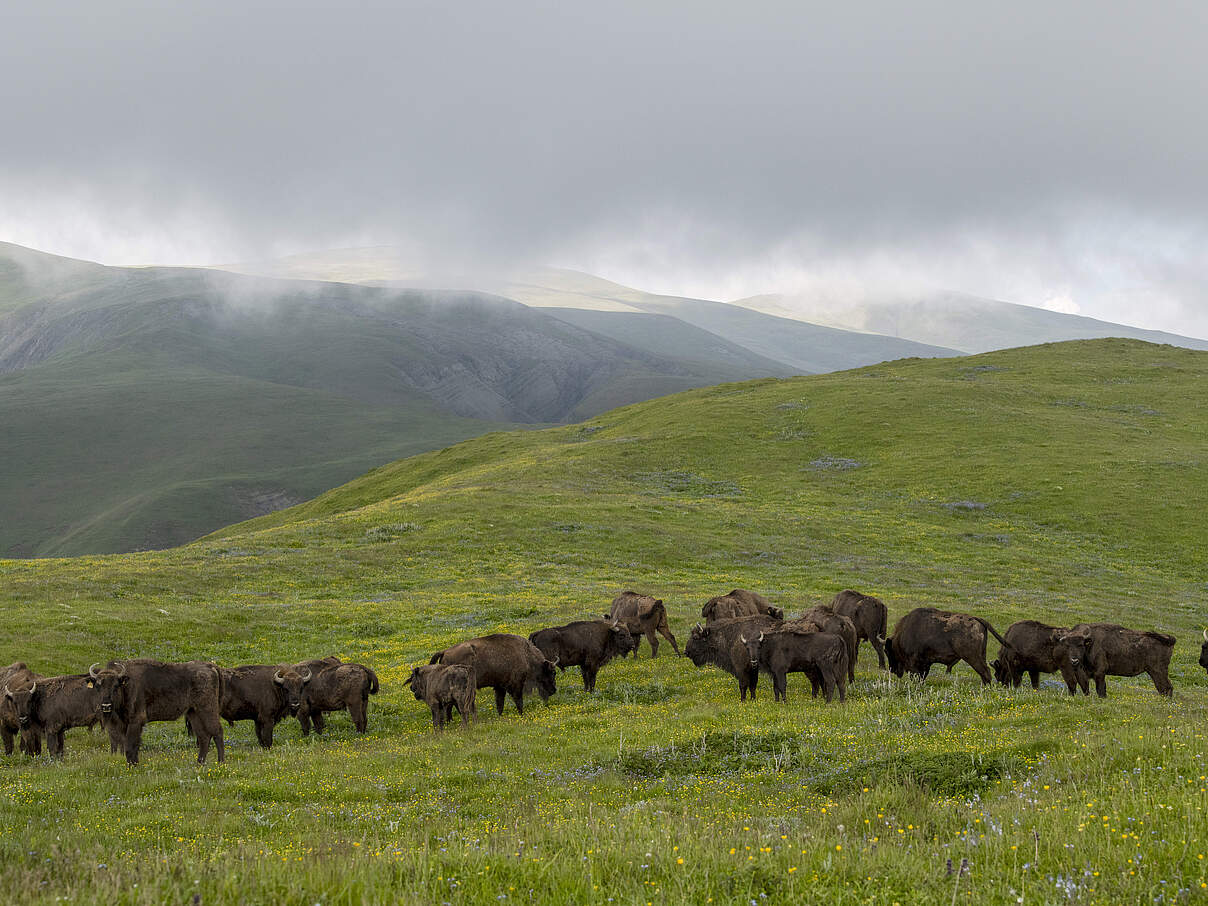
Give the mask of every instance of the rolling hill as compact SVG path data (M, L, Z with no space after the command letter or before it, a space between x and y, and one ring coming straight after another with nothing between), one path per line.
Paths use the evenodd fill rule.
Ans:
M136 771L109 754L104 734L71 731L62 764L16 756L0 763L0 894L6 901L157 904L196 894L202 902L606 902L1018 902L1135 902L1167 892L1208 890L1202 833L1208 678L1196 662L1204 611L1200 501L1208 490L1207 354L1134 341L1103 340L1014 349L970 358L899 361L842 373L719 385L608 411L582 424L483 436L386 465L301 505L257 518L176 550L56 560L0 561L0 661L24 660L45 673L78 669L113 655L273 664L332 652L372 665L383 683L363 738L338 714L323 738L302 738L292 720L280 724L273 749L260 752L247 723L228 730L228 763L197 768L179 724L152 724ZM549 705L496 716L482 693L477 727L432 735L427 709L403 686L411 667L452 642L492 631L521 632L599 613L617 591L631 586L662 596L682 646L705 598L735 586L759 589L794 612L851 585L884 597L893 621L918 605L974 612L1003 630L1013 619L1110 620L1176 634L1173 700L1157 697L1146 677L1110 679L1108 700L1071 698L1058 688L984 689L964 664L921 683L881 675L866 648L845 706L810 700L802 677L790 678L788 703L740 702L730 677L671 656L608 664L593 696L567 671Z
M305 499L384 462L506 425L567 422L619 405L696 386L793 370L734 348L722 355L678 357L673 334L667 350L631 345L502 298L476 293L418 291L264 279L189 268L109 268L0 245L0 453L7 466L0 476L0 553L15 557L116 551L181 544L222 525Z
M939 345L970 353L1048 342L1111 337L1123 337L1202 350L1208 349L1208 340L1133 327L1082 316L962 294L938 292L924 297L867 299L860 301L826 301L802 296L770 294L741 299L734 304L764 312L848 330L864 331Z

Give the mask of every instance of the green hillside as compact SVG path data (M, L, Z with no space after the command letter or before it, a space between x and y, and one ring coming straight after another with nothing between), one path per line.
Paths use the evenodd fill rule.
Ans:
M338 715L325 739L301 739L295 722L281 724L273 750L259 752L248 723L231 730L227 764L196 767L179 725L153 725L137 770L109 755L101 733L71 732L65 762L0 760L0 898L10 902L157 903L190 901L350 904L547 902L622 903L1045 903L1200 902L1208 889L1205 806L1208 676L1196 663L1205 608L1201 501L1208 490L1207 354L1137 342L1112 340L1039 346L959 359L905 360L843 373L715 386L608 412L580 425L487 435L382 467L305 504L232 527L178 550L56 560L0 561L0 663L21 659L49 674L119 654L272 663L334 652L372 665L383 680L363 739ZM607 665L593 697L567 672L549 706L496 716L483 693L478 727L433 737L427 712L402 685L410 667L451 642L491 631L521 632L603 611L616 591L633 586L663 596L682 645L706 597L737 586L759 589L793 611L852 586L884 597L893 620L920 604L974 611L999 628L1025 616L1060 624L1104 618L1176 634L1172 701L1159 698L1145 679L1109 679L1109 699L1070 699L1059 689L984 690L967 666L918 684L881 675L866 648L846 706L810 700L794 676L788 703L739 703L731 678L671 656Z
M596 332L499 297L475 293L403 290L258 278L191 268L108 268L0 243L0 443L6 467L0 474L0 555L41 556L158 548L184 543L216 528L313 496L383 463L507 425L566 423L621 405L721 381L792 372L791 368L740 350L725 360L699 355L675 333L661 349L645 341L639 332Z

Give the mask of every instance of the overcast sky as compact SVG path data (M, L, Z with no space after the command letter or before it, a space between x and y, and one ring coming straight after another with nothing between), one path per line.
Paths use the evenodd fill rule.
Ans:
M219 263L342 246L400 243L424 249L434 268L497 268L543 262L579 267L646 288L724 299L779 289L833 295L950 289L1208 336L1208 161L1208 3L940 3L574 2L162 2L36 2L7 7L0 28L0 239L109 263Z

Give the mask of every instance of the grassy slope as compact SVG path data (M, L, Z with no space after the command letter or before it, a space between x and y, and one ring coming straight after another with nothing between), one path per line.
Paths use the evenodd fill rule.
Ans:
M1124 902L1205 895L1205 674L1195 663L1203 611L1202 526L1196 509L1208 485L1203 391L1208 355L1133 342L1106 341L1014 350L967 359L899 362L843 374L720 386L610 412L582 426L485 437L384 467L302 506L229 529L181 550L112 557L0 563L4 661L21 657L43 671L77 668L113 653L268 662L333 651L372 663L384 681L363 740L339 717L326 740L302 740L288 723L271 753L255 751L247 724L232 731L228 765L195 768L178 724L149 731L144 765L129 771L83 731L73 731L63 765L15 759L0 765L0 898L17 901L180 903L196 890L204 902L353 903L505 902L792 902ZM982 690L966 667L918 686L881 677L865 658L847 706L821 706L790 682L790 703L738 703L729 679L668 656L605 668L596 697L583 696L569 673L550 707L497 718L483 705L480 727L432 739L425 712L400 686L409 666L456 639L492 630L521 631L601 610L615 591L631 584L664 596L681 640L705 597L736 585L762 589L794 610L849 585L884 595L894 618L922 603L976 611L1004 627L1024 615L1061 623L1105 617L1176 633L1175 700L1163 702L1140 680L1111 680L1109 701L1068 700L1057 692ZM823 467L843 458L863 464L846 470Z

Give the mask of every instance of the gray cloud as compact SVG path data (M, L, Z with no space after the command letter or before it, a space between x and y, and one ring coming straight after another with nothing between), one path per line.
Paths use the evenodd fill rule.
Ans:
M542 261L607 268L670 289L722 297L792 287L829 292L907 282L1039 303L1065 298L1088 314L1207 333L1203 272L1208 261L1208 128L1198 110L1208 71L1202 47L1208 12L1202 4L714 3L270 3L50 2L8 11L0 38L0 238L113 262L222 262L338 245L418 242L442 269Z

